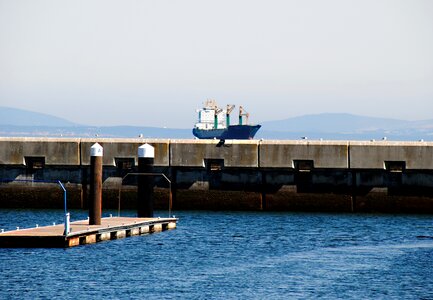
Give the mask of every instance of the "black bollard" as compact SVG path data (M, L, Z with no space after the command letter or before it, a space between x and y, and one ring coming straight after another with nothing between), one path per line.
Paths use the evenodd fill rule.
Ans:
M154 147L148 144L144 144L138 148L138 173L143 173L143 175L138 175L137 205L137 217L153 217L153 203L154 205L153 192L154 180L153 175L148 174L153 173L154 159Z
M90 178L90 190L89 213L89 225L101 225L102 205L102 166L103 150L102 146L96 143L91 147Z

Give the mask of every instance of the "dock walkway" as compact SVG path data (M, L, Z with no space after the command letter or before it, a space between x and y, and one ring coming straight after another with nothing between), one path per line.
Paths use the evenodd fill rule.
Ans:
M0 248L14 247L33 248L64 248L94 243L102 241L122 238L137 235L167 230L176 228L177 218L145 218L123 217L108 217L101 219L101 225L88 225L88 220L75 221L70 223L70 233L64 236L64 224L55 225L9 231L0 233Z

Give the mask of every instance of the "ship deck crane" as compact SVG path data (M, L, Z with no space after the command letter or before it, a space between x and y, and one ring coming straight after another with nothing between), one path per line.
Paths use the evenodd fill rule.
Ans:
M220 108L216 106L214 108L215 113L214 116L214 128L217 129L218 127L218 116L223 110Z
M239 125L243 125L243 118L245 115L246 120L245 124L248 124L249 113L244 110L242 106L240 106L239 109Z
M232 104L228 104L226 110L226 126L229 127L230 125L230 114L233 110L235 107L236 106Z

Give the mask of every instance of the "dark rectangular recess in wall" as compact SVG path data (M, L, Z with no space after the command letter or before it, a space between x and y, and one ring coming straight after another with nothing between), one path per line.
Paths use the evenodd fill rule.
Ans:
M204 159L206 169L209 171L214 172L221 171L224 167L224 159Z
M135 166L135 158L131 157L124 157L120 158L115 158L115 164L117 168L117 172L119 176L125 176L125 175L133 170Z
M135 158L131 157L132 158L115 158L115 164L118 169L123 170L130 170L134 168L135 164Z
M400 173L405 171L406 166L406 162L404 161L385 161L385 169L389 172Z
M28 170L30 171L34 171L42 169L45 167L45 157L39 156L25 156L25 164Z
M300 172L309 172L314 169L314 161L312 160L294 160L294 169Z

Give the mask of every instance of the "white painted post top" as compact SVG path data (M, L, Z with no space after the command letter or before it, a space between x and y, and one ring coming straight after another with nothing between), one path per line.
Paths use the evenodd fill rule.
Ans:
M146 143L139 147L138 148L138 157L147 158L154 158L154 147Z
M96 143L92 145L90 149L90 156L103 156L103 148L100 144Z

